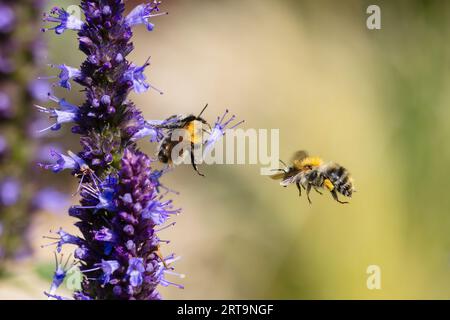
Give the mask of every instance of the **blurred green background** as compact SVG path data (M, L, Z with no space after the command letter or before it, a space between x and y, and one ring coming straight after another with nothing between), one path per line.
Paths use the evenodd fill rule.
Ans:
M198 177L189 166L181 166L165 177L164 184L181 192L174 201L184 209L175 226L162 235L173 242L162 250L182 255L176 270L185 274L184 289L162 288L163 297L170 299L450 299L450 173L449 122L450 114L450 3L446 1L332 1L207 0L181 1L167 0L163 7L171 13L167 16L155 18L156 29L149 33L142 27L136 28L135 50L130 58L139 65L151 56L152 65L147 71L149 82L165 91L164 96L152 91L131 97L150 120L180 113L195 113L207 102L210 106L205 117L211 121L227 107L246 121L245 128L280 128L281 159L288 159L295 150L305 149L328 160L338 161L352 172L358 191L348 205L339 205L328 195L312 194L313 205L298 196L295 187L283 189L274 181L260 175L258 165L227 165L201 166L207 178ZM48 288L51 272L52 248L40 249L42 235L62 225L73 232L72 219L42 213L35 220L36 255L29 261L12 265L10 277L0 282L0 298L43 298L42 291ZM76 36L69 31L62 36L47 35L51 48L50 62L79 65L83 58L77 51ZM381 30L368 30L366 9L372 3L381 7ZM369 290L366 285L368 265L378 265L381 269L381 290ZM72 101L80 103L82 97L75 86L71 93ZM78 151L77 142L73 138L65 144ZM150 153L155 149L143 142L141 148ZM128 11L139 2L128 0ZM52 1L67 6L74 1Z

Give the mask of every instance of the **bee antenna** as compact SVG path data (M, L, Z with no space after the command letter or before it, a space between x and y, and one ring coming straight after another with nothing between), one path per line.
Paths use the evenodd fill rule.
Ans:
M286 168L287 166L287 165L283 160L279 159L279 162L285 166Z
M149 56L145 62L144 65L146 66L150 65L149 60L150 62L151 56Z
M163 91L154 86L150 84L149 86L156 91L161 95L165 94L164 93Z
M198 118L201 116L208 106L208 102L203 109L201 111L197 117Z

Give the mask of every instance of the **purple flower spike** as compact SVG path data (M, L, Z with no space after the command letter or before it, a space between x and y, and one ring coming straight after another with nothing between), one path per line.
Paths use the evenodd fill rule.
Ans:
M161 185L160 178L170 170L155 170L152 166L152 160L139 150L135 142L147 136L153 142L159 142L165 138L169 127L179 125L181 115L158 121L145 121L140 110L127 98L132 90L140 94L152 88L162 93L147 82L144 72L149 65L148 60L141 67L129 61L127 57L133 50L132 27L139 24L145 24L148 30L153 30L153 25L149 19L166 13L159 13L159 1L140 5L124 17L125 5L123 0L81 0L81 8L84 14L86 23L71 17L64 10L57 8L44 20L57 23L52 29L59 34L68 29L78 30L79 48L87 57L78 69L63 65L52 66L60 69L59 86L70 89L72 80L83 87L86 99L81 105L75 106L50 94L49 99L60 106L56 109L36 106L41 111L57 121L49 129L55 130L65 123L73 122L72 133L81 135L81 152L64 154L52 151L57 163L40 165L55 172L69 168L78 180L77 192L81 202L69 209L69 215L78 220L75 225L79 230L80 236L71 235L59 230L56 237L49 237L60 251L63 244L77 245L74 256L80 263L84 277L81 290L73 295L76 300L105 299L138 300L159 299L158 286L171 284L182 287L165 279L165 275L177 275L169 265L177 259L173 255L163 256L161 246L170 242L158 238L157 232L175 224L165 224L169 219L180 213L171 200L164 199L169 190ZM51 289L48 295L54 298L60 298ZM54 288L58 285L57 276Z

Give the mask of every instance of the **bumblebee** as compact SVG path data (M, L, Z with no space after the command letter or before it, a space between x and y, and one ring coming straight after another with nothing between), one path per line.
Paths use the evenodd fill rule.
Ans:
M159 161L165 164L173 164L172 151L177 144L184 139L181 137L174 141L173 136L175 130L180 129L188 130L189 138L189 142L191 146L190 155L191 159L191 163L194 169L200 176L205 176L198 169L195 160L194 151L196 146L203 143L202 131L199 132L196 122L199 122L206 125L211 128L208 122L201 117L208 105L208 103L197 116L192 114L187 116L179 115L173 115L164 121L165 124L156 126L161 129L166 129L167 133L161 141L158 150L158 157Z
M280 172L271 176L271 178L277 180L281 179L282 180L280 184L285 187L294 182L293 179L296 176L301 172L307 171L320 166L323 164L323 159L316 157L310 157L306 151L302 150L296 152L292 157L290 161L291 165L286 165L281 159L280 162L286 167L282 169L274 169L274 171L280 171ZM298 188L301 185L297 185Z
M299 151L294 154L292 161L292 165L288 166L282 162L286 167L283 169L275 169L281 172L271 176L272 179L281 179L280 185L286 187L290 184L295 183L299 191L299 196L301 196L302 188L306 191L308 201L312 204L309 194L313 188L317 193L322 194L319 189L327 189L331 194L334 200L342 204L349 202L339 200L337 192L347 197L351 197L355 191L352 179L347 169L334 162L324 163L322 159L318 157L309 157L306 151Z

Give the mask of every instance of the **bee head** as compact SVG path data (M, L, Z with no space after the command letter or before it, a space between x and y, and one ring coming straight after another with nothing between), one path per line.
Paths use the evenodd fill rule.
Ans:
M316 179L318 175L318 172L315 170L312 170L308 171L306 175L308 180L310 180L311 181Z
M162 149L158 154L158 158L161 163L168 163L169 161L169 156L166 154L165 149Z
M353 185L348 184L346 185L345 185L343 189L342 188L341 192L344 196L349 197L351 198L354 191L355 191L353 187L351 186Z

